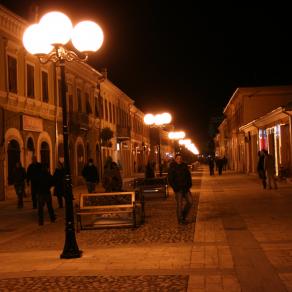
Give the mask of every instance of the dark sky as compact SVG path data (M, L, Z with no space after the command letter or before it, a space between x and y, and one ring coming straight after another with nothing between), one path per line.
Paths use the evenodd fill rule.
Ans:
M256 6L245 1L237 1L237 6L227 5L220 1L221 6L215 7L212 3L203 7L198 5L198 1L132 0L57 1L23 1L0 0L2 4L24 17L28 17L31 4L36 3L40 6L40 16L48 9L62 9L75 23L82 19L89 18L99 23L104 30L105 38L104 46L94 55L90 57L89 63L98 70L107 66L109 79L135 101L136 106L146 113L151 112L168 111L173 115L176 128L186 130L188 135L201 150L208 140L208 124L211 117L220 115L235 89L241 86L258 86L292 84L292 22L291 11L280 2Z

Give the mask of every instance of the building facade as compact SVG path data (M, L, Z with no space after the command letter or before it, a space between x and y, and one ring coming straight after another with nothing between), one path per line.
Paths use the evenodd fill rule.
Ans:
M276 162L276 170L277 175L280 167L285 166L291 169L291 110L287 105L292 103L292 86L271 86L266 87L238 88L233 95L224 110L225 118L218 128L218 133L215 139L216 149L217 155L226 156L228 160L228 168L238 172L255 173L257 164L259 150L265 149L274 155Z
M22 45L22 36L25 28L29 25L26 21L0 5L0 118L1 122L0 135L0 200L5 200L8 189L12 187L13 170L17 161L21 162L26 169L31 162L32 156L36 156L39 161L48 164L52 173L55 169L57 161L63 159L62 113L60 79L60 68L53 63L41 64L38 58L27 53ZM67 62L65 70L66 80L66 91L69 132L69 152L73 185L84 183L81 174L84 165L88 159L92 158L102 174L103 170L103 164L107 156L111 156L121 167L123 176L128 177L139 171L144 171L144 164L148 157L150 148L149 127L144 125L143 121L144 113L134 105L134 101L108 79L106 70L98 71L86 64ZM102 143L101 134L104 128L109 128L114 135L108 144Z

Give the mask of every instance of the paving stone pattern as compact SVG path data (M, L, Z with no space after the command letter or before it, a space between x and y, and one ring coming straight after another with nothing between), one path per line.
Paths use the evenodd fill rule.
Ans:
M148 275L144 276L86 276L40 277L9 278L5 279L0 279L0 291L6 292L11 291L56 291L112 291L129 292L133 291L138 292L154 292L163 291L174 292L187 291L188 276L182 275L167 275L157 276Z
M166 200L162 198L146 199L146 204L145 208L146 212L145 224L135 229L131 228L115 228L84 230L76 234L78 245L83 248L93 248L99 246L117 246L133 244L172 243L191 243L194 237L195 221L194 219L197 208L199 193L193 193L195 204L195 208L189 217L193 222L187 225L178 225L176 218L176 202L172 195ZM0 251L37 250L42 250L59 249L63 247L64 241L64 224L63 215L58 208L58 219L56 223L45 222L45 225L36 229L30 233L7 242L0 244Z

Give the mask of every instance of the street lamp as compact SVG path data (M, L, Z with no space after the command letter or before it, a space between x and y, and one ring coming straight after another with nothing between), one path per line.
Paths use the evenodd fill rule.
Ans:
M163 128L163 126L170 123L172 119L171 115L168 113L164 113L160 114L155 114L157 115L150 114L146 114L144 117L144 122L145 124L150 126L159 128ZM161 140L160 129L158 129L159 133L158 153L159 169L159 175L162 176L162 172L161 153Z
M178 145L178 140L186 138L185 137L185 132L183 131L176 131L172 132L169 132L168 137L171 140L173 140L174 149L175 155L178 152L180 152L180 147Z
M65 61L85 62L88 57L88 53L97 51L101 46L103 42L103 33L100 27L95 23L91 21L84 21L80 22L73 28L71 21L64 13L54 11L46 14L40 19L39 23L29 26L25 31L23 35L23 44L26 50L30 53L37 56L42 64L53 62L60 66L61 74L62 115L63 129L64 162L65 180L65 220L66 220L64 249L60 257L66 259L81 257L82 252L78 247L75 234L73 201L71 175L69 157L68 130L65 72ZM74 47L72 50L64 46L71 40Z

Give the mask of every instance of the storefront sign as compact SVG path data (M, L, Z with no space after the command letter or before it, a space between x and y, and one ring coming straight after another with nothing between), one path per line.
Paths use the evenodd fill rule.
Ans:
M23 118L22 123L23 121L23 130L30 131L38 132L42 132L43 130L43 120L41 119L29 116L23 115L22 118Z

